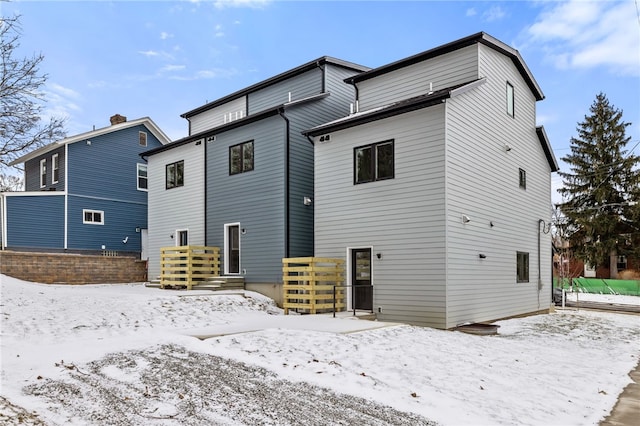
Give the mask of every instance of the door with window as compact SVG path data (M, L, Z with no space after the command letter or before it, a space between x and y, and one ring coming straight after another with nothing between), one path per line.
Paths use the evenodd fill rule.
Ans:
M363 310L373 310L373 288L371 276L371 248L359 248L351 250L351 276L353 303L353 308Z
M228 274L240 274L240 224L230 224L225 226L225 272Z
M184 229L182 230L176 230L176 237L175 242L176 246L187 246L188 244L188 230Z

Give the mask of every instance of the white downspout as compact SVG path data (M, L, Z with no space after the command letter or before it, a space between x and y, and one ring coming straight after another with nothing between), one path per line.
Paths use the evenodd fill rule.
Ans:
M65 194L64 195L64 250L67 250L68 246L68 144L65 144L65 155L64 162L65 166L64 177L65 180L64 187Z

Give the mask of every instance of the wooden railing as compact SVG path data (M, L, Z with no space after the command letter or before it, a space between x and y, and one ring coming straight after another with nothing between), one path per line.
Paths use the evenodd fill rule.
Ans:
M220 247L195 246L189 245L188 246L166 247L161 248L161 265L160 288L177 286L181 287L184 286L190 291L194 285L205 281L208 277L220 275Z
M283 306L286 315L291 308L297 312L314 314L318 313L331 312L335 310L341 311L345 309L345 295L343 286L344 280L344 260L331 258L305 257L301 258L283 258Z

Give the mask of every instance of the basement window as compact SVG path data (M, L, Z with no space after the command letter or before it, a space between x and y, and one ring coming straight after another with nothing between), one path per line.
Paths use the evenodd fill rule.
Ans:
M104 225L104 211L93 210L83 209L83 224Z

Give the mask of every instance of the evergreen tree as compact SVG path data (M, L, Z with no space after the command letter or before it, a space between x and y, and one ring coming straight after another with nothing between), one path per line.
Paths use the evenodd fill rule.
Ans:
M636 256L640 255L640 229L638 199L640 180L640 157L625 149L631 138L626 135L626 127L630 125L622 120L622 111L615 108L601 92L596 98L583 122L578 123L577 137L571 137L571 153L561 159L570 166L570 172L560 172L564 186L560 191L566 201L561 205L561 209L567 220L569 232L569 240L577 257L594 266L611 266L611 277L618 276L615 259L616 255Z

